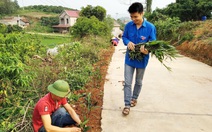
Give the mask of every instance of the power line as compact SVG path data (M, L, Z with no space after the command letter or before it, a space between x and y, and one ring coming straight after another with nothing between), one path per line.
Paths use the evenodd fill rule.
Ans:
M134 2L135 2L135 0L127 0L127 3L126 0L119 0L121 4L130 5ZM146 4L146 0L138 0L140 1L136 1L139 2L143 4Z
M64 1L62 2L59 0L43 0L45 1L40 0L41 2L46 4L47 5L51 5L60 6L67 7L68 3L67 5ZM47 3L48 4L45 3L46 1Z
M128 0L129 2L130 3L126 3L126 0L119 0L121 4L127 5L131 5L134 1L135 3L135 0ZM138 2L142 3L142 4L144 7L145 10L147 7L147 0L140 0L136 2Z
M41 0L39 1L42 3L44 2ZM48 3L45 3L46 1L44 3L44 4L48 5Z
M59 5L63 5L61 6L66 7L67 5L67 3L66 5L64 1L64 3L59 0L55 0L59 3L61 4Z
M54 0L44 0L46 1L50 4L47 5L58 5L58 3L55 3Z
M65 5L70 5L64 1L66 1L67 0L65 0L63 1Z

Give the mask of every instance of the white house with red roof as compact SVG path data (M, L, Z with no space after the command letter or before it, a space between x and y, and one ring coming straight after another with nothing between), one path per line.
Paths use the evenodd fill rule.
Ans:
M22 17L18 17L20 16L16 17L6 17L2 19L0 19L0 23L7 25L17 25L23 28L24 28L28 26L29 26L29 22L26 18Z
M77 19L79 16L79 11L75 10L64 10L59 16L59 25L57 25L51 26L56 30L54 31L59 31L61 33L65 33L69 31L69 28L75 24Z

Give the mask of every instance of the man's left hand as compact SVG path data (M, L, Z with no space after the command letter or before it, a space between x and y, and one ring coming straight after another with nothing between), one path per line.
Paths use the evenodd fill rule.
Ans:
M141 45L140 50L140 52L144 54L148 54L149 53L147 49L145 49L144 45Z

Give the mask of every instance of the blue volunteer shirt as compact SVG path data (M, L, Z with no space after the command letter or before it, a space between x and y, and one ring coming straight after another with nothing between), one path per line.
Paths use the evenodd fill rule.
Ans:
M134 44L138 44L138 43L151 41L156 40L156 30L155 26L151 23L145 20L144 19L142 26L138 29L137 30L136 24L132 21L126 24L122 38L123 40L124 45L127 46L127 45L130 41L134 43ZM144 60L139 61L135 59L135 60L130 59L129 55L129 51L127 47L127 49L125 59L125 64L126 64L133 67L138 68L146 68L146 67L148 63L149 58L149 54L145 55L143 59Z

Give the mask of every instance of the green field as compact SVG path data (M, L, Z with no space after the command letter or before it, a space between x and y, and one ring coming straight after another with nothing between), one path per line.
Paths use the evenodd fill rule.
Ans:
M42 45L44 45L50 48L52 48L56 46L57 45L63 44L66 43L71 43L72 41L70 36L57 36L43 35L38 35L40 39Z

